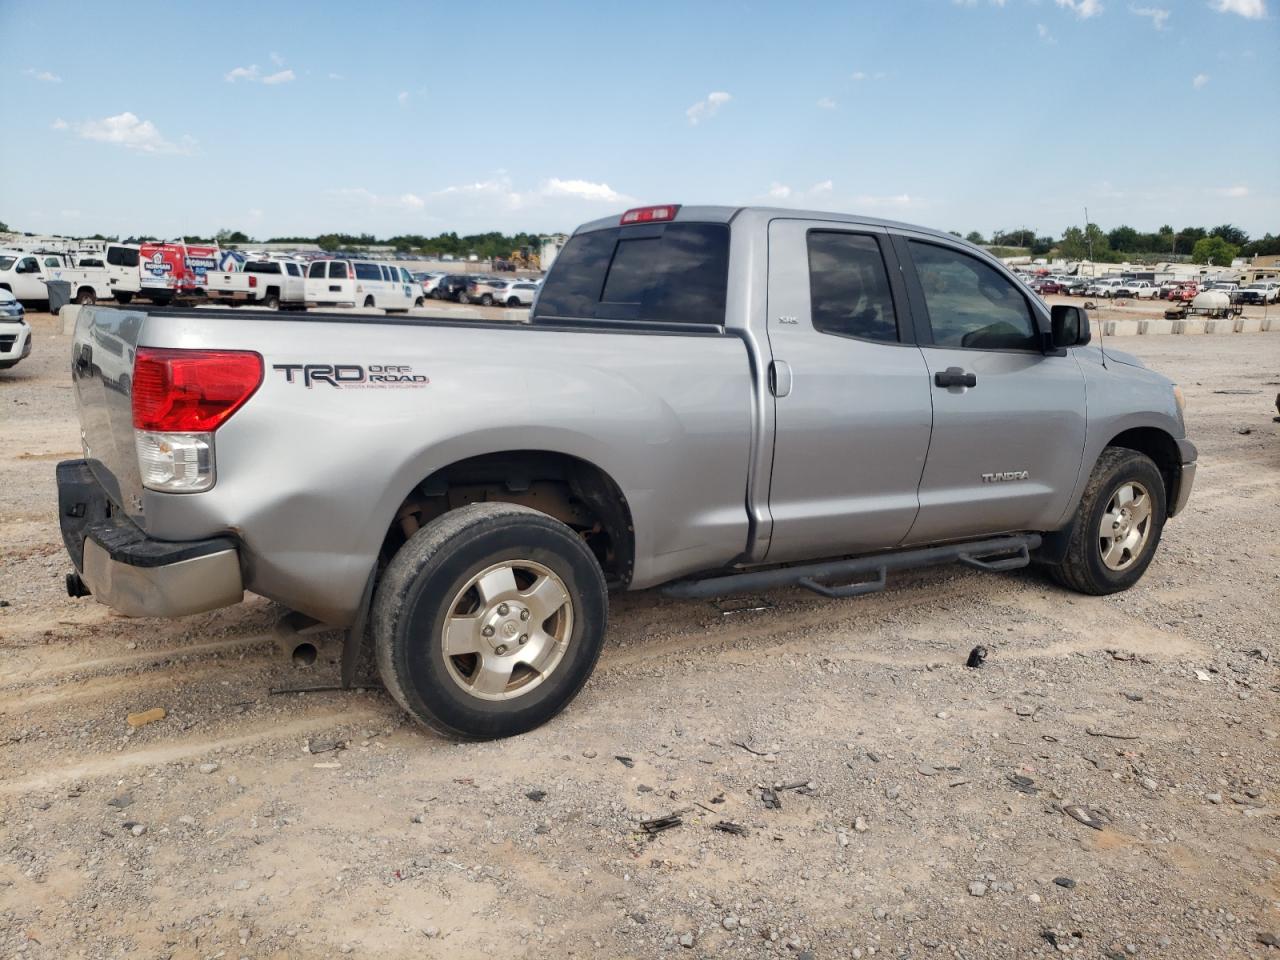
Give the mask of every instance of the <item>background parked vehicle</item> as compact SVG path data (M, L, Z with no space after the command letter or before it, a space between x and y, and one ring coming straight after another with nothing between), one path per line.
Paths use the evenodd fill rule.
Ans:
M31 354L31 327L26 323L24 306L11 291L0 289L0 369L9 369Z
M49 300L47 281L60 280L70 283L70 296L76 302L83 304L95 303L100 299L109 299L113 293L108 270L102 267L79 267L74 265L71 255L48 252L26 253L0 250L0 289L9 291L21 302L45 302Z
M383 309L389 312L405 312L414 307L423 305L425 298L419 286L405 269L366 260L329 259L313 261L308 267L305 288L306 305L311 306L332 306L361 307Z
M1104 278L1095 280L1086 290L1086 296L1108 298L1114 296L1115 289L1125 281L1118 278Z
M1263 305L1280 301L1280 284L1275 281L1266 281L1248 284L1238 290L1238 302L1245 304Z
M504 292L504 301L507 307L531 306L540 288L540 282L517 280L509 283Z
M449 300L460 303L466 292L467 286L473 278L467 275L448 274L439 279L436 291L439 299Z
M1129 280L1118 285L1112 294L1116 297L1125 297L1139 299L1154 299L1158 293L1158 289L1152 282L1144 280Z
M188 244L184 241L141 243L139 254L141 276L139 293L162 305L177 299L204 295L208 270L215 270L221 256L217 245Z
M239 271L213 271L206 274L207 294L212 301L226 301L233 304L246 303L258 304L271 309L293 309L305 307L306 283L301 265L291 260L262 259L246 261Z
M474 303L484 306L490 306L496 303L506 303L506 290L512 281L480 277L471 279L466 286L465 293L462 298L463 302Z

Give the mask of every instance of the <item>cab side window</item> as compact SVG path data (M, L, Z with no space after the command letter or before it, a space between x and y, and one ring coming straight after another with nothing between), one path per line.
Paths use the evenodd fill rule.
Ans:
M981 260L950 248L910 239L909 246L923 293L935 346L976 349L1040 351L1040 338L1027 300L1012 282Z
M17 272L28 273L38 273L40 268L35 257L26 257L19 262Z
M807 237L812 324L815 330L833 335L885 342L898 342L899 334L887 271L877 240L869 235L829 231L811 231Z

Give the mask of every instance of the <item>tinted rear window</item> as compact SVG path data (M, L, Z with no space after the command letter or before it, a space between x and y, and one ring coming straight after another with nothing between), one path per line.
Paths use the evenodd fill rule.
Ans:
M330 263L329 279L348 279L348 266L346 262L335 261Z
M378 265L367 263L362 263L358 262L354 264L355 278L361 280L382 280L384 277Z
M729 229L725 224L677 223L600 230L574 236L559 254L543 286L534 319L590 319L639 320L723 325L727 282Z
M122 247L109 247L107 251L107 263L115 266L134 267L139 266L139 253L137 249Z
M243 272L250 273L277 274L281 273L281 265L277 262L247 262L243 268Z

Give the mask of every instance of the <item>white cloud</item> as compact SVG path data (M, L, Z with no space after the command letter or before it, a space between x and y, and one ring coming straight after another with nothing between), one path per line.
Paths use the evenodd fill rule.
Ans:
M1079 19L1087 19L1101 14L1104 8L1100 0L1054 0L1058 6L1072 11Z
M1209 75L1202 73L1197 73L1192 79L1192 86L1196 89L1201 89L1208 83L1210 79Z
M282 67L285 62L283 57L278 53L273 51L268 56L275 66Z
M1226 13L1233 13L1248 19L1263 19L1267 14L1265 0L1212 0L1211 5L1217 12Z
M402 91L397 95L397 99L400 105L406 105L410 98L410 93L407 91Z
M855 198L855 202L859 207L868 208L906 208L919 205L920 201L905 193L893 195L860 195Z
M285 69L276 73L262 77L262 83L269 85L273 85L291 82L296 78L293 70L289 69Z
M1153 26L1156 31L1162 31L1171 14L1169 10L1155 7L1133 7L1130 11L1136 15L1149 18Z
M408 208L415 209L422 209L425 205L425 201L420 197L411 193L405 193L400 196L399 200L400 204Z
M1056 44L1057 40L1053 36L1048 27L1042 23L1037 23L1037 33L1040 40L1048 44Z
M338 73L330 72L327 77L331 80L340 80L344 79L343 75Z
M225 82L233 83L239 80L254 81L259 80L259 69L256 64L246 67L237 67L228 72L224 77Z
M686 116L690 125L695 125L714 116L725 103L729 102L732 98L729 93L721 91L710 92L706 98L695 103L686 110Z
M838 105L834 99L830 97L820 97L817 102L817 106L822 109L831 110L836 109Z
M166 140L151 121L143 120L129 111L121 114L98 120L85 121L74 126L76 133L83 139L113 144L144 153L169 154L191 153L196 143L189 137L184 137L177 144ZM61 121L55 121L54 129L67 129L68 125Z
M549 197L566 196L595 201L620 202L627 199L604 183L595 183L579 179L565 180L553 178L545 183L541 190L542 195Z
M29 68L23 72L41 82L52 83L62 83L62 78L58 75L49 71L38 71L33 68Z
M342 199L356 201L371 207L391 209L414 210L422 209L427 203L419 196L412 193L405 193L395 197L381 196L364 187L348 187L326 190L328 195Z
M851 79L855 81L862 81L867 79L867 74L862 71L856 71L851 75Z
M1235 199L1243 198L1249 196L1249 190L1247 186L1243 185L1230 186L1232 187L1217 188L1211 191L1215 195L1226 198Z
M69 126L66 121L60 118L56 118L51 125L51 128L55 130L66 130Z
M810 196L817 195L821 195L830 194L833 189L833 181L828 179L813 185L808 192Z
M771 185L768 191L768 196L774 199L783 200L790 198L792 192L792 188L784 184L779 183L775 181Z

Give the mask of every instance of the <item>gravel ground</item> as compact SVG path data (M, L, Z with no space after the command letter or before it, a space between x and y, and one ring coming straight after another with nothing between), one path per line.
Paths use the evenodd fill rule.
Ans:
M1271 421L1280 372L1280 336L1126 338L1118 344L1181 381L1202 463L1189 510L1169 525L1156 563L1133 591L1103 600L1070 595L1031 572L992 576L950 567L894 577L887 593L836 603L788 589L726 616L711 603L669 601L652 592L615 597L605 656L581 697L554 722L517 740L477 745L448 744L413 726L381 690L273 694L273 688L333 682L337 647L327 642L314 666L298 668L277 650L271 628L285 611L264 599L178 622L127 620L63 592L64 555L54 516L53 464L78 453L78 436L65 369L68 345L52 318L37 315L34 357L0 377L0 693L0 954L15 957L841 957L1280 957L1264 940L1280 933L1280 641L1279 426ZM680 823L650 836L642 822L675 813ZM976 643L990 651L980 670L964 666ZM158 708L164 717L134 728L127 717Z

